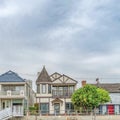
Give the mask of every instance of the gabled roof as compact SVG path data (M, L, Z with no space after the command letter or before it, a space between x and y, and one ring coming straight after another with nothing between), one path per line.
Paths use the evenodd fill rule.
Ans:
M98 87L100 87L106 90L110 93L120 93L120 83L101 83L97 84L91 84L94 85Z
M64 75L59 76L59 77L54 79L53 82L53 84L66 85L64 84L69 85L76 85L77 83L77 81L68 76L63 74Z
M0 76L0 82L25 82L25 80L19 76L18 75L18 74L10 70L10 71L7 72L1 75Z
M41 82L43 83L46 82L44 83L48 82L52 82L50 77L47 72L45 68L45 66L44 66L36 81L36 83L41 83Z
M56 80L56 79L61 77L62 75L59 73L56 72L51 75L50 76L50 77L52 81Z

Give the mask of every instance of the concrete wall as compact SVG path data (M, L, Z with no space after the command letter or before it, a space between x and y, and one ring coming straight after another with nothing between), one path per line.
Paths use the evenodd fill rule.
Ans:
M27 117L27 116L22 118L19 120L89 120L93 120L93 116L29 116ZM96 120L120 120L120 115L113 115L111 116L96 116ZM16 119L17 120L18 120L20 119ZM11 120L13 120L12 118Z

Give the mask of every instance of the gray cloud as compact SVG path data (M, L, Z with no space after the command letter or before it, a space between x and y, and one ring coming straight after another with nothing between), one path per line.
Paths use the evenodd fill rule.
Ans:
M77 78L93 76L103 77L106 75L115 77L115 75L119 76L120 67L119 63L120 57L119 53L120 51L119 44L120 46L120 35L119 31L120 25L120 12L119 14L120 6L119 1L115 0L101 0L97 1L91 0L78 0L80 1L68 0L64 1L58 0L35 0L37 1L29 0L24 0L24 2L20 0L15 1L13 0L1 0L0 3L0 57L1 73L9 69L14 70L19 73L26 73L35 74L42 69L42 65L46 65L49 73L57 71L61 73L65 73Z

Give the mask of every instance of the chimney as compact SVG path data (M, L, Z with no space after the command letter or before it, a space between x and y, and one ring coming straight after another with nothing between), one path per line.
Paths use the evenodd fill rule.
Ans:
M82 83L82 87L84 87L86 84L86 80L82 80L81 85Z
M99 78L96 78L96 81L98 85L99 83Z

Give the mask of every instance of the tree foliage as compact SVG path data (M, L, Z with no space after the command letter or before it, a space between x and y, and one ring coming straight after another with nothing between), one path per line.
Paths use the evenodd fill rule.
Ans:
M108 92L105 90L101 88L97 88L96 86L87 84L88 85L83 86L85 87L80 88L74 92L71 99L74 105L77 106L82 107L87 110L89 108L93 109L94 108L100 105L101 104L105 103L110 101L110 97Z

